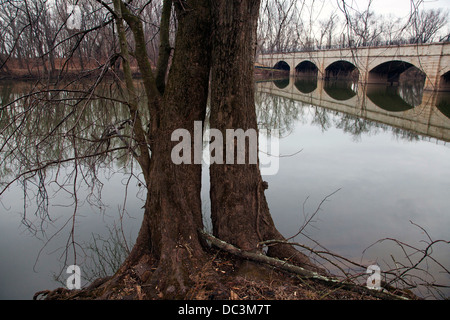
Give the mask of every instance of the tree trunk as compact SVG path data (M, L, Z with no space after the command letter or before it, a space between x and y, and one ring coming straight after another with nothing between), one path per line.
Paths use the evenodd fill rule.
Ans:
M201 164L187 164L175 165L171 158L173 148L178 142L171 141L173 131L180 128L188 130L194 137L194 121L204 121L208 94L210 63L210 9L209 0L192 0L176 6L178 25L175 54L163 95L153 100L149 106L152 116L149 136L151 155L148 171L147 183L148 193L142 225L136 242L129 256L115 276L107 285L109 289L116 284L126 272L133 270L145 284L147 296L151 298L184 298L190 287L192 277L199 273L207 260L203 246L204 242L199 236L198 231L203 228L201 193ZM122 6L125 19L134 33L136 44L135 55L142 71L146 64L142 49L146 45L138 27L126 11L126 7ZM145 85L154 82L153 76L146 69L143 73ZM155 271L150 270L151 264L157 260L157 267ZM146 88L150 96L155 93L154 89Z
M125 75L129 94L129 109L134 122L133 134L139 146L137 159L143 170L148 190L142 225L132 252L115 275L104 286L104 299L114 292L113 288L129 276L137 277L148 298L186 298L191 287L197 277L217 284L216 291L221 292L216 273L208 267L204 241L198 232L203 228L201 194L201 164L196 161L196 155L191 152L190 163L176 165L172 158L173 148L181 142L172 140L172 133L178 129L187 130L191 137L191 151L196 149L195 122L204 122L210 75L212 70L211 126L224 132L227 128L257 129L254 96L253 72L256 43L256 25L258 18L259 0L217 0L192 0L174 3L178 21L175 53L163 93L159 90L147 56L141 21L129 11L122 1L114 0L119 30L122 17L133 32L135 44L134 56L138 63L149 103L150 119L149 133L144 135L139 113L134 104L132 83L129 69L126 65L128 47L124 40L124 32L120 36ZM260 241L283 238L275 228L264 196L263 183L258 165L218 165L211 165L211 194L213 227L216 236L245 250L256 250ZM308 260L289 245L277 245L269 249L269 253L276 257L291 258L296 262L307 264Z
M256 31L260 0L217 0L212 3L213 31L211 85L211 113L210 126L221 131L226 138L226 129L258 130L254 99L254 61L257 42ZM211 214L214 234L217 238L230 243L244 250L260 250L258 244L262 241L273 239L283 239L282 235L278 232L271 217L264 193L263 182L258 164L210 164L210 180ZM304 266L310 265L309 259L291 246L283 244L270 247L268 251L269 255L283 259L288 258L293 262ZM249 149L247 145L246 152L246 160L249 155Z

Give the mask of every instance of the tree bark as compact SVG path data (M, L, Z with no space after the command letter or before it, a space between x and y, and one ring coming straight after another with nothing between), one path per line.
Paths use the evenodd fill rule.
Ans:
M203 228L201 193L201 164L187 164L175 165L171 158L172 149L178 142L171 141L173 131L180 128L188 130L194 137L194 121L204 121L208 94L210 63L210 7L209 0L191 0L183 2L183 6L176 6L178 21L178 27L176 39L176 49L163 96L156 88L155 79L146 60L145 43L140 22L132 15L122 3L123 16L133 32L136 44L135 55L144 78L143 80L150 103L151 124L148 135L148 139L151 149L151 158L147 168L145 162L140 161L147 183L147 198L142 225L135 244L129 256L116 274L105 286L108 293L127 271L133 270L146 285L146 294L152 298L183 298L190 287L191 279L204 265L206 257L203 245L204 241L199 237L198 230ZM157 261L157 269L151 272L151 261Z
M217 0L212 3L213 31L211 85L211 111L210 126L221 131L225 138L227 129L258 130L254 98L254 61L257 42L256 31L260 0ZM265 197L262 177L258 164L210 164L210 179L211 215L214 235L218 238L246 251L260 250L258 243L270 239L284 239L275 227ZM308 258L290 245L283 244L269 247L268 254L272 256L284 259L288 259L297 264L312 267ZM246 160L249 155L249 149L247 145L246 152Z
M160 42L158 58L156 72L156 83L157 87L161 94L163 94L165 89L166 77L170 58L171 50L169 35L170 22L172 7L172 0L164 0L162 10L161 16L160 33Z
M205 248L206 243L199 233L203 228L201 193L201 164L195 163L195 154L191 154L191 163L176 165L172 159L172 150L180 141L172 141L172 133L178 129L187 130L191 137L191 150L195 149L195 122L205 120L210 74L211 70L211 126L225 132L227 128L257 129L254 95L253 73L259 0L217 0L191 0L174 3L178 24L175 53L163 93L159 90L148 60L141 21L119 0L115 0L117 20L124 19L133 33L135 42L134 55L138 63L149 103L150 123L148 133L143 137L143 122L135 121L133 130L139 149L138 159L143 171L148 189L143 222L135 244L129 256L114 277L104 284L106 298L127 274L138 275L148 298L185 298L196 276L201 275L214 282L216 278L211 270L205 270L207 259ZM258 244L265 240L284 240L274 226L264 194L262 178L257 164L239 165L211 165L211 194L213 227L216 236L247 251L258 250ZM269 248L269 254L303 264L310 261L289 245L278 245ZM130 102L130 113L137 121L139 113ZM129 93L133 95L132 82L127 71L127 85ZM127 44L121 43L122 55L127 61ZM119 35L123 43L123 35Z

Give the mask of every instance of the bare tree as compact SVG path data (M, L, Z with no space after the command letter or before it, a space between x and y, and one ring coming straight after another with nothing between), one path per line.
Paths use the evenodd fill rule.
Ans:
M335 12L331 13L328 19L320 21L319 25L320 29L320 37L318 43L319 48L323 48L324 46L327 48L331 48L335 37L336 28L339 24L339 18ZM326 41L326 45L325 46L324 41Z
M449 20L448 12L446 12L441 9L435 9L437 10L430 9L432 10L416 10L413 14L410 19L411 29L411 41L414 43L424 43L433 42L441 29L448 24Z
M146 33L144 9L150 2L134 3L116 0L111 4L99 0L84 7L86 16L99 11L99 22L80 26L80 30L65 30L64 25L68 17L63 6L59 7L61 20L46 20L40 15L50 11L44 0L24 3L30 25L24 29L35 43L32 58L37 57L43 61L60 54L64 68L68 68L71 60L87 66L88 44L82 46L85 40L103 36L97 32L104 28L114 31L108 57L92 70L93 77L81 82L86 70L78 70L77 77L68 83L39 82L25 95L1 106L2 125L0 148L2 165L15 162L17 174L2 182L0 194L15 182L36 183L38 191L38 215L45 221L51 221L47 208L47 168L73 167L67 182L55 181L64 190L71 187L73 213L66 223L70 230L66 245L76 260L80 247L75 236L79 201L77 190L80 181L89 181L89 169L95 176L96 168L107 156L120 157L116 152L126 150L139 166L140 178L147 191L141 228L133 247L114 277L104 284L97 294L104 298L113 297L116 286L123 286L129 276L139 269L136 280L145 286L147 298L183 298L189 295L194 277L201 277L223 295L227 295L212 267L205 271L210 253L207 243L200 232L203 228L201 189L202 166L198 163L175 164L171 153L176 143L171 136L174 131L183 127L194 137L196 121L204 124L211 76L211 124L223 130L229 126L257 130L254 96L253 73L260 0L233 1L225 0L212 2L208 0L162 1L160 21L152 21L159 29L158 61L154 65L149 59L149 37ZM271 220L258 165L227 165L231 172L223 172L221 167L212 170L211 197L214 232L229 241L240 235L236 244L247 250L258 250L259 241L275 238L283 240ZM269 254L282 258L293 257L298 263L307 264L309 260L289 245L281 244L270 249ZM236 191L234 206L247 210L232 212L233 208L220 190L235 184L237 178L250 193L248 198ZM98 121L87 110L91 108L90 101L103 101L93 114L105 115L104 108L116 115L110 124ZM104 84L120 96L102 95L100 90ZM46 115L55 115L46 126L35 125ZM38 233L44 228L35 228L25 214L24 222ZM231 216L247 224L226 224ZM281 16L283 10L294 10L293 4L277 8ZM51 76L55 69L48 63L44 75ZM175 30L175 48L172 55L171 30ZM138 83L132 75L135 69L141 75ZM106 82L105 75L110 75L115 82ZM120 114L114 104L122 105ZM116 66L119 60L121 65L120 73ZM277 29L278 35L285 29ZM280 49L282 43L274 43ZM54 147L55 152L46 152Z

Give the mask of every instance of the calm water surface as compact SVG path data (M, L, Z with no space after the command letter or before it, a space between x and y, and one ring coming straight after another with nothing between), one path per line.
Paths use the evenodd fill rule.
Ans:
M328 249L365 264L376 263L385 269L394 264L391 254L397 257L403 256L392 242L387 241L372 247L379 239L394 238L422 249L426 248L422 241L430 242L422 227L433 240L444 239L448 240L450 236L450 121L449 108L450 96L446 93L434 94L420 90L420 86L408 85L402 87L366 86L349 83L330 88L328 83L286 80L258 83L262 118L270 118L270 109L284 110L277 119L270 119L286 130L280 143L281 154L288 155L303 150L294 156L280 158L280 169L277 175L265 177L269 182L267 193L272 213L277 224L285 235L294 235L307 216L311 215L325 197L339 190L323 203L313 223L306 229L306 233ZM450 252L448 246L437 246L433 253L436 259L448 267L450 263ZM449 284L450 278L431 267L438 282ZM305 242L300 236L297 241Z
M367 87L352 83L330 83L285 79L257 83L257 111L260 128L277 128L281 131L279 166L278 174L263 177L270 184L266 194L276 225L286 237L294 235L328 195L332 194L320 207L312 222L304 229L304 233L331 251L365 264L376 263L385 268L392 265L392 253L400 261L401 252L391 243L384 242L371 247L377 240L392 237L423 249L423 240L429 241L424 230L434 239L450 239L450 118L450 99L448 94L432 95L413 85L398 87ZM63 270L64 263L73 264L71 251L66 262L64 249L69 238L71 224L65 225L73 211L73 197L53 184L49 186L49 214L53 219L45 225L46 233L32 233L22 223L25 204L29 219L38 224L39 219L33 215L33 196L24 197L23 185L15 184L0 199L0 299L30 299L36 291L62 286L52 278ZM80 184L78 190L79 203L75 233L78 264L83 265L83 246L91 242L93 233L107 236L107 226L118 222L125 207L124 223L126 239L134 240L140 225L144 197L138 179L133 176L129 181L129 163L115 163L98 171L97 176L102 183L101 203L86 185ZM450 264L448 245L434 248L433 256L448 268ZM438 283L450 285L450 278L429 266ZM205 212L208 212L208 173L204 173ZM310 240L299 236L294 240L310 244ZM3 87L3 102L8 89Z

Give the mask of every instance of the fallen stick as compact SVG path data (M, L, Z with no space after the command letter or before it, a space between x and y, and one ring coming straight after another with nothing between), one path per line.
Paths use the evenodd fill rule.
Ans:
M242 250L226 242L221 240L202 230L199 230L200 235L206 240L218 248L236 256L244 259L266 264L280 269L287 272L296 274L302 278L319 281L329 286L336 287L369 294L381 299L398 300L410 300L407 297L396 295L385 290L381 291L370 289L366 287L352 283L343 281L337 278L327 277L313 271L308 270L299 266L294 265L282 260L270 257L257 252L251 252Z

